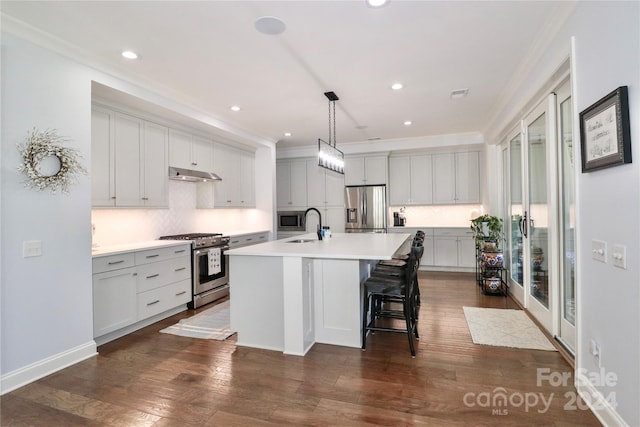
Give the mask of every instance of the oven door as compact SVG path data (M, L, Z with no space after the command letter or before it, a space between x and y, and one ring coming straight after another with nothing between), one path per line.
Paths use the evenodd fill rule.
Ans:
M227 246L220 247L219 269L213 257L214 253L212 250L217 248L203 248L194 250L193 256L194 266L193 276L194 290L194 295L199 294L228 283L228 257L224 252L230 248Z

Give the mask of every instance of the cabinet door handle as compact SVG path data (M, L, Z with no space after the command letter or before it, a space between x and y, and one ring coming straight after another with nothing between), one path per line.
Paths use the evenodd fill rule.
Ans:
M145 305L150 306L156 304L160 302L160 300L155 300L155 301L148 303Z
M108 262L108 265L114 265L119 264L124 262L124 260L120 260L116 261L112 261Z
M150 199L147 197L142 197L143 202L144 201L148 201Z
M196 166L197 166L197 162L192 162L191 165Z
M187 252L186 251L185 249L181 249L183 250L178 250L174 251L175 254Z
M147 255L146 257L147 259L152 258L158 257L159 255L160 254L156 254L152 255Z
M181 292L180 292L176 294L175 295L175 296L179 296L185 294L186 292L187 291L183 291Z
M186 270L186 267L182 267L182 268L175 269L175 272L182 271L182 270Z
M148 279L154 278L159 276L159 274L152 274L154 275L146 276L147 280Z

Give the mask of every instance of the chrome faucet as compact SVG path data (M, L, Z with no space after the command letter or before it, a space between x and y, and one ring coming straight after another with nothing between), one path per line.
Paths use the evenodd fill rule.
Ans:
M312 208L308 208L304 213L304 217L305 221L306 224L306 219L308 211L314 211L318 214L319 220L317 231L318 240L322 240L322 219L320 211L318 209L311 207Z

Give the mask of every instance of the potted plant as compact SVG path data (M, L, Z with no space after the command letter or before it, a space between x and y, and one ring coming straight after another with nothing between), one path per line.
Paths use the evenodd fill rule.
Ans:
M494 246L492 248L496 250L500 248L500 242L504 239L503 230L503 220L498 217L486 214L477 217L471 220L471 227L476 243L480 249L484 249L487 245L488 241L494 244L487 246Z

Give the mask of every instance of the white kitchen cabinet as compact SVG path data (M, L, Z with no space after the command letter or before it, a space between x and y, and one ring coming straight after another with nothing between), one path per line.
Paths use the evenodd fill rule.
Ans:
M433 199L435 204L461 204L480 203L479 152L461 152L459 153L451 153L435 154L433 157Z
M93 258L93 290L94 336L102 344L146 325L137 323L157 315L187 304L191 299L191 244L181 244L169 246L128 252L112 255L98 256ZM168 315L175 314L171 311Z
M387 180L387 156L351 156L345 158L345 185L375 185L386 184Z
M167 127L162 126L149 122L144 122L143 135L143 153L142 157L143 167L142 204L146 207L168 207L167 195L168 187L168 137L169 131Z
M93 105L92 110L92 206L97 207L167 207L167 184L168 128L129 115Z
M434 229L434 265L442 267L457 267L472 268L475 264L475 248L471 230L463 228L443 228L439 229Z
M238 235L230 235L229 247L232 249L262 243L269 241L269 232L259 232L257 233L253 233Z
M391 206L408 205L428 205L433 203L432 155L418 154L417 155L389 157L389 197Z
M115 190L115 155L114 132L114 115L112 111L93 105L92 110L91 135L91 154L92 206L115 206L116 197Z
M344 175L318 166L316 159L306 161L307 202L308 206L317 208L326 207L344 207Z
M303 159L281 160L277 161L276 166L277 194L277 204L278 208L291 208L306 209L307 204L306 161Z
M169 166L206 172L215 172L213 169L213 142L203 138L189 133L171 128L169 136Z
M212 183L198 183L198 189L197 208L255 208L255 154L222 144L214 143L214 157L213 171L223 179Z
M129 325L136 321L136 268L133 254L121 254L93 259L93 295L94 317L94 337L103 335Z

